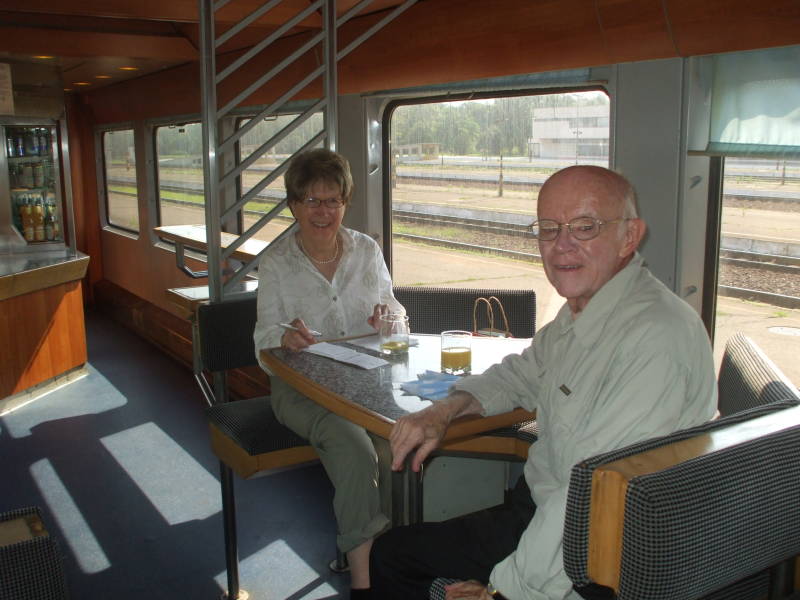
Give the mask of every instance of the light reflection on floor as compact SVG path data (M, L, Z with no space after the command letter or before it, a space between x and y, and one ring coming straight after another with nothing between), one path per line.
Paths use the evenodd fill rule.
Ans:
M216 479L155 424L150 422L101 438L101 442L162 516L168 524L175 525L194 520L201 520L218 513L221 509L219 486ZM183 500L186 490L192 490L195 499L189 504Z
M91 574L97 573L109 568L110 563L94 534L71 496L48 459L41 459L31 465L30 472L33 479L40 491L50 511L55 519L74 555L76 561L84 573Z

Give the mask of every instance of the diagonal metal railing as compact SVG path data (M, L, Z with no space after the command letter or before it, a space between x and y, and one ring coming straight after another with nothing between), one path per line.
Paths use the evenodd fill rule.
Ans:
M203 145L203 162L209 295L212 302L222 301L239 289L239 284L253 271L266 248L249 260L242 262L233 260L233 254L285 209L285 199L260 217L224 248L222 244L223 223L230 222L267 187L283 175L291 159L285 160L244 192L244 173L278 144L320 112L323 116L322 125L296 152L300 152L321 144L335 150L337 143L337 63L358 46L418 1L404 0L356 36L342 49L337 49L337 33L340 27L365 11L374 0L361 0L338 16L336 0L314 0L220 69L218 63L220 49L281 4L282 0L268 0L220 34L215 34L218 11L237 0L199 0ZM265 72L260 72L233 92L227 89L225 105L219 106L219 86L234 79L231 75L244 73L254 59L300 25L306 26L320 14L319 30L308 33L306 39ZM322 77L322 96L267 139L260 141L248 156L237 156L242 138L264 120L287 112L286 107L305 87ZM242 125L225 136L224 121L243 109L249 97L273 83L277 77L288 72L294 75L289 87ZM303 55L321 49L322 61L303 73L299 65ZM288 228L277 239L288 233Z

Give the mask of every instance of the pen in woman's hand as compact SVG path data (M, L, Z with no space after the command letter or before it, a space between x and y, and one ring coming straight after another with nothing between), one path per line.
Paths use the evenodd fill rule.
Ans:
M289 323L279 323L279 325L285 329L300 332L300 329ZM312 329L308 329L309 333L314 337L318 337L322 335L321 333Z

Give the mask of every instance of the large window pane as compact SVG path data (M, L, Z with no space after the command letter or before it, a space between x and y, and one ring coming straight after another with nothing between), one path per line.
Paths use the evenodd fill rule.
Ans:
M563 302L547 282L539 260L537 242L529 236L525 227L535 220L538 190L549 175L566 166L577 164L608 165L609 125L609 102L606 93L595 91L406 105L397 107L391 117L392 193L392 270L395 284L467 288L536 289L539 323L549 322Z
M323 120L322 113L315 113L274 146L270 148L242 173L242 196L260 184L279 166L323 129ZM241 138L239 145L240 161L245 160L265 143L297 118L297 113L271 117L260 122ZM248 228L278 203L285 198L285 187L282 174L267 185L260 188L254 199L245 205L243 218L244 228ZM294 221L287 207L279 216L268 223L257 232L254 237L264 241L271 241ZM249 120L242 120L241 126L247 124Z
M740 331L755 341L796 385L800 384L800 312L800 196L800 161L764 159L727 158L724 163L722 227L715 337L715 356L719 367L727 339Z
M135 232L139 232L138 198L136 168L134 146L134 135L132 129L102 132L102 144L104 156L104 172L106 207L106 212L108 223L114 226Z
M161 225L205 224L203 167L202 160L202 127L200 123L163 126L156 129L156 153L159 219Z

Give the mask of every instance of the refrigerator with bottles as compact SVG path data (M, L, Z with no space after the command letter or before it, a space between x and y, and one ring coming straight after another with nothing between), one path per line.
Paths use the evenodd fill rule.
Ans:
M22 119L0 118L0 135L5 147L0 156L0 247L0 253L23 254L44 252L61 253L65 250L64 221L61 198L61 180L59 168L56 121L46 119Z

